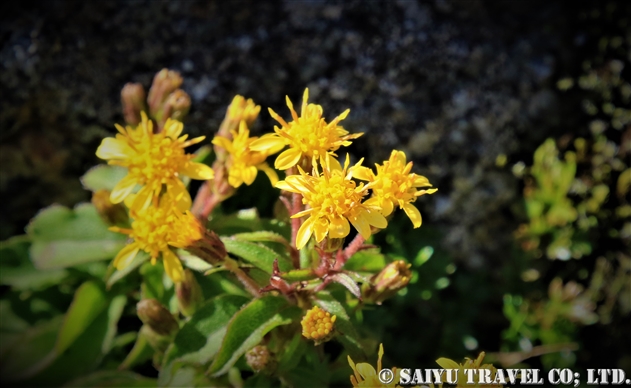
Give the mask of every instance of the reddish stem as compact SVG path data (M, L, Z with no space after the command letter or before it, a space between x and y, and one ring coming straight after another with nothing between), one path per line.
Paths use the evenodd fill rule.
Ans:
M351 257L361 248L365 241L361 234L357 234L355 237L343 251L344 254L338 255L335 266L335 270L340 270L348 260Z

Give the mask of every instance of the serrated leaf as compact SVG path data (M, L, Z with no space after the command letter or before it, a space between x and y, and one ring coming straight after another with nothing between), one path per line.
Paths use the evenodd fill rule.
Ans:
M302 310L295 306L290 305L285 298L270 295L254 300L234 316L229 325L220 349L208 372L216 376L226 373L243 354L261 341L264 335L277 326L288 324L298 319L302 314Z
M271 249L262 245L247 241L242 241L229 237L222 237L221 239L225 246L227 251L228 252L241 258L259 268L269 274L272 274L274 260L278 259L278 263L280 271L288 271L293 268L292 264L286 257L280 256L274 251Z
M113 258L124 245L126 239L124 235L109 231L107 225L102 221L93 205L89 204L80 204L74 210L58 205L54 205L43 210L31 221L27 228L27 232L32 241L30 252L31 257L36 268L43 270L64 268L83 263L111 258Z
M175 360L203 364L211 360L217 353L223 340L229 321L249 299L245 297L236 295L221 295L205 303L182 327L176 336L164 359L164 366Z
M82 185L88 190L95 191L104 189L107 190L112 191L118 182L127 175L128 170L122 167L103 164L91 168L80 178Z

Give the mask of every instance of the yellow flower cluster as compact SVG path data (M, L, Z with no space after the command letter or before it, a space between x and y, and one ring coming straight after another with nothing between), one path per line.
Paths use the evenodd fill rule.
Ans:
M183 269L180 261L170 247L185 248L202 237L202 227L189 211L191 206L191 197L180 177L185 176L195 179L207 180L213 177L213 170L206 165L192 161L193 155L185 154L184 148L204 140L204 136L189 140L186 135L180 136L183 130L183 123L168 118L161 132L154 132L152 121L142 111L141 121L136 128L116 126L119 132L115 138L105 138L97 150L97 156L108 161L108 164L122 166L128 168L128 173L115 187L109 196L112 203L124 202L130 209L130 215L133 220L130 230L112 226L112 230L129 235L134 241L122 249L115 258L114 264L117 269L123 269L131 262L140 250L149 253L154 264L160 255L163 259L166 272L174 282L180 282L183 278ZM134 194L139 185L140 189Z
M306 312L306 314L301 321L302 330L302 334L305 338L320 341L326 339L331 333L337 317L323 310L320 307L316 306Z
M159 196L164 186L179 208L183 211L189 209L191 205L191 197L181 180L180 176L187 176L193 179L207 180L213 177L213 169L203 164L191 161L193 155L184 154L184 148L202 141L204 136L187 140L188 135L180 136L183 130L183 123L168 119L162 132L154 133L152 120L151 122L143 111L141 116L141 122L136 128L116 126L119 132L115 138L105 138L97 150L96 155L100 158L108 161L108 164L122 166L128 168L128 173L116 186L111 192L110 199L115 204L123 201L132 193L138 185L142 187L135 196L132 207L139 210L147 208L155 198Z

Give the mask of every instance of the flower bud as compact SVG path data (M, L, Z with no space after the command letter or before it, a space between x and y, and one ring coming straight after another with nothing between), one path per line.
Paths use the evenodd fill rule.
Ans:
M185 91L178 89L171 93L168 97L164 105L164 110L163 121L166 121L167 118L171 118L180 121L182 121L189 111L191 104L191 100L189 95Z
M256 372L259 372L265 369L266 366L270 363L271 359L271 355L269 350L266 346L262 345L258 345L248 351L245 355L247 364Z
M110 191L104 189L93 192L91 201L98 213L105 223L111 226L127 226L129 223L129 217L125 208L122 203L115 204L110 201Z
M190 245L184 248L189 252L203 260L211 264L215 265L223 262L227 255L226 249L223 243L219 237L215 232L207 230L206 228L202 228L202 235L200 239L195 241Z
M326 237L320 244L320 248L325 252L329 253L338 251L343 245L345 241L345 238L334 238Z
M175 334L179 329L179 325L171 313L155 299L144 299L137 303L137 313L142 322L150 328L157 334L163 336L170 336Z
M204 301L203 293L200 286L191 270L187 269L184 272L183 280L180 282L175 284L175 288L179 310L184 316L188 317L192 316L199 307Z
M332 315L328 312L323 310L318 306L314 306L313 308L307 311L301 322L302 330L302 334L305 338L314 340L316 343L324 342L331 338L334 324L336 320L336 316Z
M183 80L178 72L165 69L163 69L155 75L152 85L149 91L148 99L149 111L150 115L158 122L162 122L164 115L164 105L169 95L172 93L182 85Z
M407 286L411 278L412 274L410 270L411 265L402 260L398 260L387 265L382 271L371 278L371 283L365 291L364 297L366 301L372 302L377 304L381 304L385 300L395 294L400 290Z
M228 108L226 118L231 122L234 128L230 128L236 130L241 121L245 121L249 128L257 118L261 108L258 104L257 106L252 99L246 99L242 96L238 95L233 98L233 100Z
M127 83L121 91L121 99L125 121L130 125L138 125L141 121L140 111L141 112L146 110L146 94L142 85L138 83Z

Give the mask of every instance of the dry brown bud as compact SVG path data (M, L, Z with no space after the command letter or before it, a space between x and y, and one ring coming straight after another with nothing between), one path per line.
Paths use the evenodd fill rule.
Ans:
M130 125L138 125L141 121L140 111L141 112L146 110L146 94L142 85L138 83L127 83L121 91L121 100L123 108L124 120Z
M179 325L171 313L155 299L144 299L137 303L137 313L142 322L153 330L156 334L164 336L170 336L175 334L179 330Z

